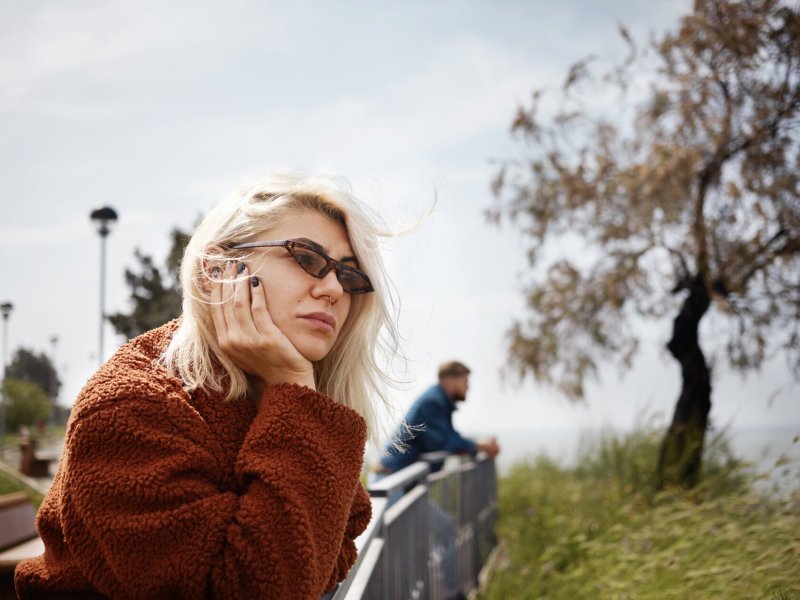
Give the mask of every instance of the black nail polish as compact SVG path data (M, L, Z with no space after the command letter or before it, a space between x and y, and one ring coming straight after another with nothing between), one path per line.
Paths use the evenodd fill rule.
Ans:
M245 263L241 262L238 265L237 270L237 274L242 274L244 271L246 267Z
M253 287L258 287L260 282L256 276L252 276L251 279L252 288Z

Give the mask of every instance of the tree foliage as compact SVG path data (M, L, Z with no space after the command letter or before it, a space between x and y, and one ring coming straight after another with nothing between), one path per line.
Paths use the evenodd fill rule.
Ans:
M3 396L5 400L6 427L8 431L16 431L21 425L32 426L39 421L49 418L52 407L48 394L38 383L6 377L3 382Z
M37 353L25 348L19 348L13 356L5 371L6 378L14 379L19 381L37 384L53 402L57 397L62 384L55 368L50 358L44 353Z
M132 307L130 313L118 313L108 316L109 321L118 333L130 339L153 328L157 327L179 316L181 311L181 299L178 273L183 252L190 236L176 228L171 231L172 244L166 260L166 267L162 270L156 265L151 257L142 253L138 248L134 253L139 265L140 272L135 272L129 269L125 270L125 279L130 291L130 303Z
M693 12L682 19L678 28L640 49L623 28L630 52L626 61L596 75L590 58L572 67L560 92L536 90L530 103L519 108L511 128L526 148L523 160L504 162L492 186L498 201L488 214L496 222L506 217L523 229L530 243L531 280L525 285L528 311L509 331L509 353L513 372L555 385L571 398L583 398L587 378L596 375L600 358L615 357L628 366L639 345L639 321L663 316L694 288L708 296L711 309L729 323L721 345L732 367L743 372L759 367L774 351L784 351L796 374L800 374L800 119L800 17L797 7L773 0L695 0ZM575 241L572 254L548 260L557 242ZM596 108L610 106L606 114Z

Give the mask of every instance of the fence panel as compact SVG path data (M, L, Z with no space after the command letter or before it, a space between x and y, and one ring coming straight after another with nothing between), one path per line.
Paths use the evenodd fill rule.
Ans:
M387 598L402 600L420 600L427 598L428 580L428 547L429 525L428 494L427 486L418 485L386 510L384 518L384 538L389 551L384 561Z
M373 502L373 518L367 530L355 541L360 555L347 579L342 583L334 600L444 600L460 592L465 595L477 587L479 574L496 542L494 529L497 515L497 486L494 460L486 457L465 461L438 453L432 466L442 468L430 474L430 466L424 462L418 462L369 486Z

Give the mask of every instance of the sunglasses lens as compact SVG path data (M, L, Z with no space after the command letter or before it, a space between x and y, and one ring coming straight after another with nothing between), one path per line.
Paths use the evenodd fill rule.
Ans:
M328 258L309 248L302 247L295 243L287 248L297 263L303 268L305 272L317 278L323 277L328 267ZM367 276L355 269L340 265L336 270L336 276L343 290L348 293L360 293L372 291L372 286Z
M320 277L320 275L327 265L326 260L320 255L312 250L295 245L289 249L293 257L300 266L309 274L315 277Z
M371 288L369 280L361 273L358 271L344 268L337 271L337 277L344 291L351 293L357 293Z

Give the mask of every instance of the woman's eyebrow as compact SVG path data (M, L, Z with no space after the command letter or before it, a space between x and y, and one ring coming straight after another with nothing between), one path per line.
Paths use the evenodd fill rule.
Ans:
M296 238L295 241L301 242L326 255L329 255L328 250L318 243L310 239L306 238ZM350 262L358 264L358 259L354 256L346 256L338 260L343 263Z
M322 253L327 254L327 250L323 246L316 242L308 238L296 238L291 241L301 242Z

